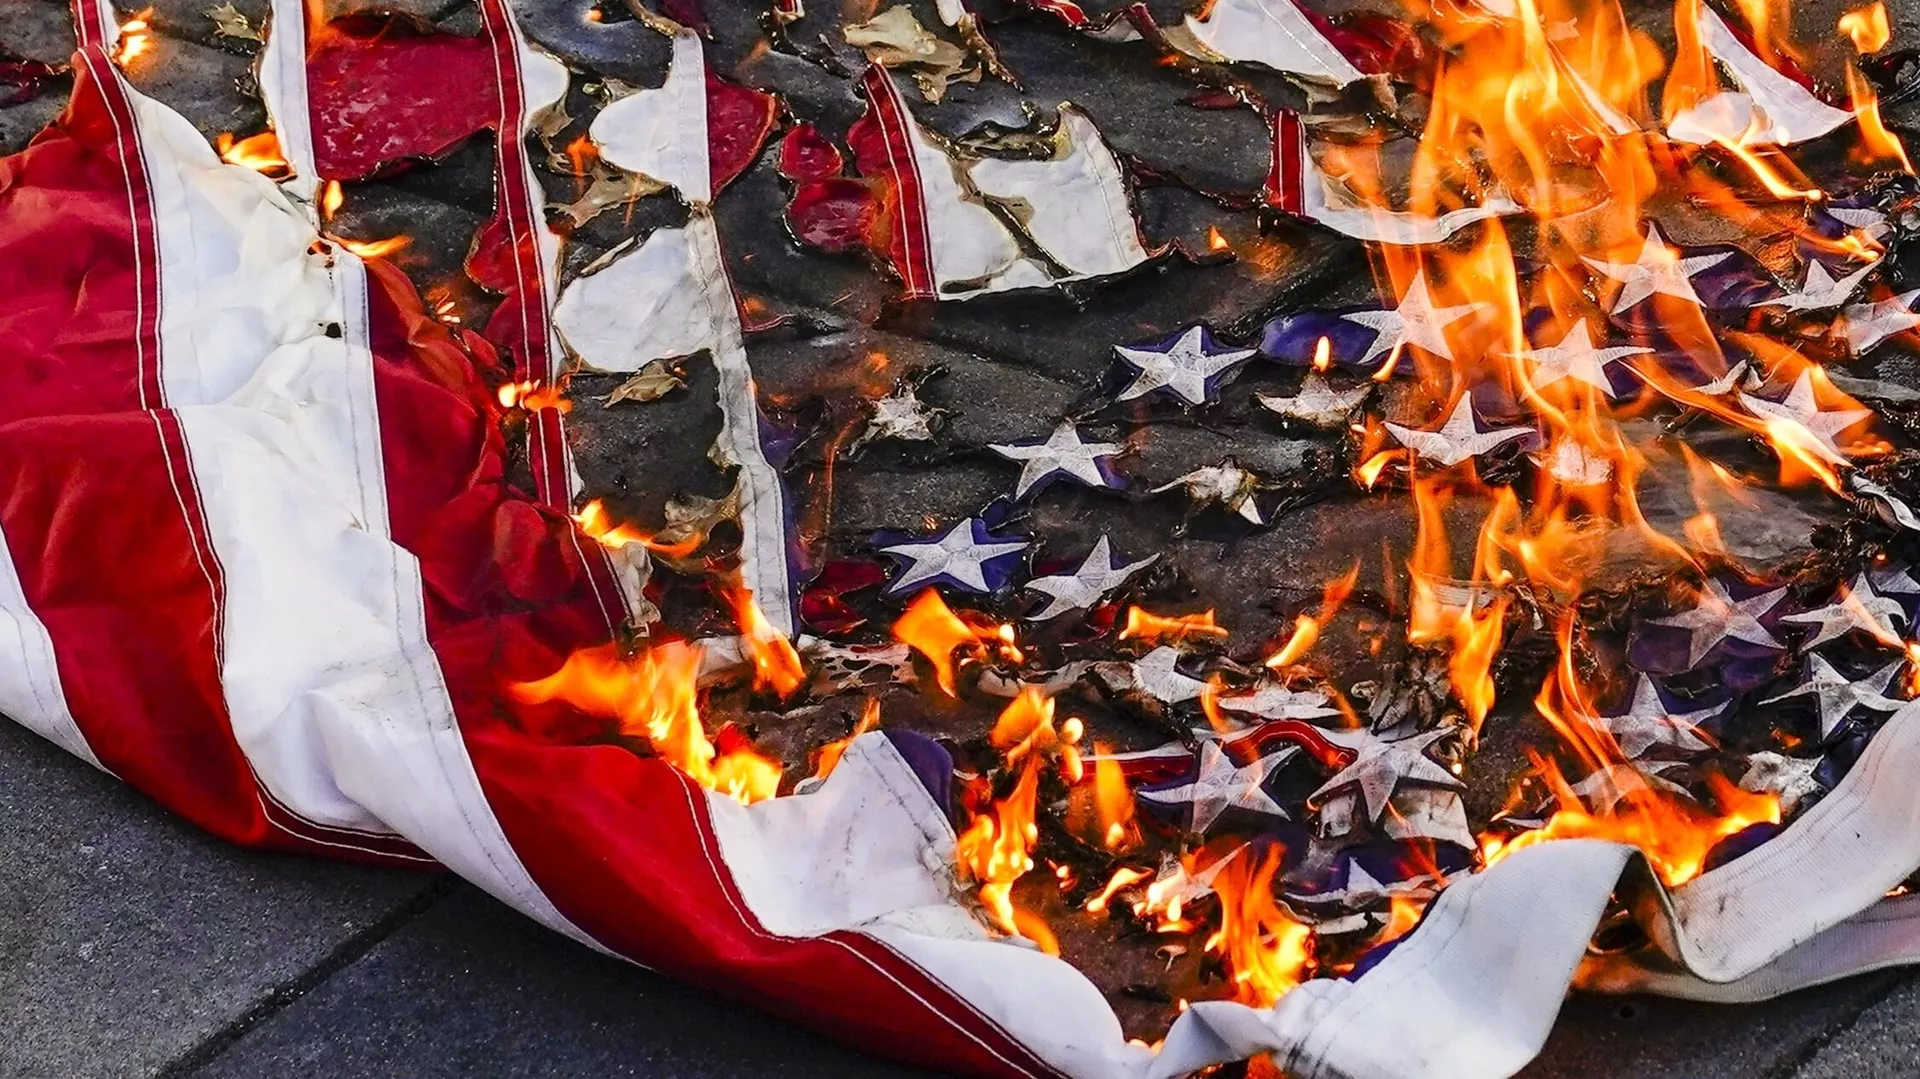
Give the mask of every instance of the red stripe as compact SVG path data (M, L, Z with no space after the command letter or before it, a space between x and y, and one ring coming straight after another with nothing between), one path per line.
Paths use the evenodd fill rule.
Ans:
M938 293L922 182L907 125L913 122L890 77L878 64L869 66L861 81L886 152L887 167L894 187L893 198L895 241L900 254L896 261L909 297L934 297Z
M71 7L73 12L78 51L84 52L94 49L105 49L112 36L112 28L104 22L104 16L96 0L73 0Z
M1264 190L1265 200L1269 206L1296 216L1304 216L1303 182L1305 146L1304 130L1296 113L1286 109L1279 109L1274 114L1271 166Z
M236 842L284 849L323 850L274 825L249 763L234 739L220 679L223 575L211 541L178 417L160 406L160 272L150 195L129 91L97 47L76 55L74 92L66 114L19 156L0 163L0 237L10 257L0 263L9 347L0 363L0 487L6 492L0 515L28 603L47 627L69 709L90 747L105 767L209 831Z

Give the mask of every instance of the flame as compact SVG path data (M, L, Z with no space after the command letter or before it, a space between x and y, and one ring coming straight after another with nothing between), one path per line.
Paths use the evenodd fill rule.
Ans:
M793 646L785 635L770 623L754 601L750 590L743 586L729 591L728 598L741 631L741 639L755 671L754 685L755 689L771 687L781 698L790 697L806 680L806 673Z
M1286 642L1262 662L1271 669L1280 670L1299 662L1318 640L1321 630L1337 613L1351 593L1357 581L1359 564L1357 558L1349 572L1325 585L1319 609L1312 615L1301 614L1296 617L1294 629Z
M112 60L123 69L130 69L134 61L151 49L150 20L155 9L149 6L119 25L119 41Z
M1877 95L1870 81L1854 65L1848 64L1845 74L1852 109L1856 116L1861 141L1849 155L1857 164L1870 165L1878 161L1892 161L1910 174L1914 169L1900 139L1885 127L1881 117ZM1858 54L1867 55L1881 51L1891 39L1887 13L1883 3L1877 0L1874 4L1843 14L1838 23L1839 30L1847 34Z
M1873 4L1843 14L1838 22L1838 28L1850 38L1856 51L1863 56L1878 52L1888 44L1891 34L1888 16L1883 2L1876 0Z
M571 410L572 403L566 396L563 388L533 380L503 383L497 391L497 399L503 408L536 411L543 409L553 409L563 413Z
M1040 836L1035 818L1042 755L1028 754L1010 793L995 803L990 814L976 815L956 842L956 861L977 883L980 902L1000 928L1010 934L1024 935L1045 947L1052 935L1035 916L1015 908L1011 896L1013 884L1034 866L1030 851ZM1042 928L1040 937L1032 931L1037 923ZM1057 943L1053 945L1052 954L1058 954Z
M1245 857L1236 858L1222 869L1214 884L1220 899L1220 927L1206 942L1205 949L1221 956L1231 979L1235 998L1257 1008L1271 1007L1281 996L1305 980L1312 964L1310 928L1290 917L1275 900L1273 882L1281 861L1277 849L1267 848L1255 862Z
M1156 615L1137 606L1130 606L1127 611L1125 624L1117 639L1138 639L1149 642L1168 641L1179 644L1192 636L1227 637L1230 631L1216 624L1214 610L1209 610L1199 614L1168 616Z
M1084 904L1084 909L1093 913L1103 913L1116 893L1142 881L1152 879L1153 873L1124 866L1116 870L1102 890Z
M1094 800L1103 845L1110 850L1125 850L1137 845L1140 837L1135 817L1135 805L1132 792L1119 762L1110 758L1110 748L1095 742L1094 777Z
M1329 337L1323 335L1317 339L1311 365L1314 370L1322 372L1329 370L1331 363L1331 341Z
M640 544L652 552L668 558L684 558L696 551L705 540L697 535L676 543L669 544L656 542L650 535L626 525L614 521L601 500L593 499L571 517L585 534L610 550L620 550L631 544Z
M844 738L828 742L818 749L814 778L823 781L832 773L847 749L855 739L878 728L881 714L879 700L870 698L865 703L861 717L856 723L852 731Z
M1069 783L1077 783L1083 777L1084 767L1078 744L1084 732L1084 725L1076 718L1069 718L1057 728L1054 723L1055 706L1053 701L1036 688L1028 687L1022 690L999 715L989 737L990 744L1003 751L1009 764L1016 764L1030 757L1059 757L1063 775Z
M1016 664L1024 658L1018 647L1012 625L987 622L978 625L964 620L947 606L937 590L929 588L919 593L892 627L893 636L927 658L934 668L938 687L948 696L956 696L954 650L964 647L968 649L967 659L983 660L994 654Z
M321 187L319 200L320 212L322 221L330 221L344 204L344 195L342 186L338 181L328 180Z
M268 130L237 140L231 133L223 132L216 136L215 147L222 159L229 164L243 166L270 176L287 175L291 168L282 153L275 132Z
M405 234L378 240L367 241L330 237L339 246L363 259L383 258L404 249L410 245L412 239Z
M1210 225L1208 229L1208 237L1207 241L1209 250L1214 252L1231 251L1231 245L1216 227Z
M654 751L704 787L748 805L775 796L782 773L781 764L742 744L723 752L709 739L700 714L697 687L703 652L698 645L676 642L649 649L630 657L621 655L614 644L573 652L558 671L547 678L510 685L509 693L521 703L563 702L589 714L617 719L623 734L645 738Z

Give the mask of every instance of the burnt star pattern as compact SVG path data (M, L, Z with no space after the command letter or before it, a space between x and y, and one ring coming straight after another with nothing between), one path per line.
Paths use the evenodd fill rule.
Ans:
M1611 734L1628 760L1636 760L1656 746L1663 746L1686 752L1701 752L1711 747L1696 729L1699 723L1716 716L1726 708L1725 703L1686 713L1674 713L1652 679L1643 674L1639 678L1625 712L1597 717Z
M1344 320L1373 329L1377 333L1366 352L1356 361L1356 365L1366 365L1375 358L1405 345L1414 345L1440 358L1453 359L1451 349L1444 332L1445 327L1487 306L1484 302L1436 308L1422 273L1417 273L1395 307L1387 309L1352 311L1339 316Z
M1669 793L1687 796L1686 789L1660 774L1684 766L1680 761L1654 761L1635 765L1615 764L1596 770L1580 781L1571 785L1572 789L1594 813L1608 813L1622 800L1636 793L1658 788Z
M1124 451L1125 445L1114 443L1088 443L1082 440L1072 422L1061 422L1043 442L992 444L987 447L1004 458L1022 463L1021 473L1016 483L1015 499L1022 498L1055 478L1066 477L1086 486L1116 488L1122 484L1104 462Z
M1791 422L1805 429L1818 443L1813 449L1833 463L1842 464L1846 459L1835 439L1839 434L1871 417L1872 411L1865 409L1822 410L1815 397L1812 381L1812 372L1811 368L1801 372L1786 396L1778 402L1744 393L1740 395L1741 402L1749 411L1760 417Z
M1705 396L1723 396L1741 389L1752 388L1758 384L1751 371L1751 366L1748 361L1742 360L1735 364L1722 376L1694 387L1694 391Z
M872 412L868 423L861 433L847 448L850 454L870 442L885 440L908 441L931 441L935 436L935 431L947 414L926 405L918 396L914 386L903 382L888 395L872 401Z
M1725 260L1731 252L1694 256L1680 256L1666 244L1656 225L1650 223L1641 250L1633 263L1620 263L1587 257L1582 260L1597 272L1619 283L1620 287L1610 309L1611 313L1618 314L1657 294L1677 298L1698 306L1701 302L1690 281L1693 275Z
M1045 621L1072 610L1089 608L1099 603L1106 593L1120 586L1133 575L1153 562L1153 557L1117 565L1112 560L1109 538L1102 534L1078 569L1071 574L1052 575L1031 580L1024 587L1049 597L1048 605L1030 618L1036 621Z
M900 561L905 568L887 588L888 594L897 594L917 585L945 583L964 590L980 593L992 592L1005 583L1011 571L1006 565L1031 545L1027 540L994 536L986 524L977 518L967 518L959 522L938 539L909 541L877 546L876 550Z
M1265 684L1250 693L1221 697L1218 702L1221 708L1231 712L1242 713L1270 720L1287 719L1309 719L1340 715L1339 710L1331 705L1325 694L1313 690L1295 691L1278 684Z
M1261 484L1254 474L1240 467L1233 457L1228 457L1219 465L1196 469L1152 490L1156 494L1182 487L1192 502L1201 507L1216 504L1256 525L1264 524L1265 520L1254 498Z
M1370 737L1360 746L1355 760L1314 792L1311 801L1352 788L1358 790L1364 802L1369 820L1377 820L1397 788L1405 781L1454 789L1463 786L1457 777L1427 755L1428 748L1455 733L1452 727L1442 727L1425 733L1395 740Z
M1137 371L1135 378L1116 398L1121 401L1132 400L1154 392L1168 393L1189 405L1203 405L1211 399L1228 371L1256 354L1254 349L1220 349L1205 326L1196 325L1187 329L1170 345L1163 348L1143 345L1115 347L1115 351L1125 363Z
M1818 259L1810 259L1807 263L1802 283L1799 288L1779 298L1761 301L1757 306L1776 306L1799 311L1818 311L1837 307L1848 299L1868 273L1872 271L1878 263L1872 263L1837 279Z
M1372 391L1374 385L1368 381L1347 390L1335 390L1318 371L1308 371L1297 394L1290 397L1274 395L1256 395L1257 402L1272 413L1319 428L1330 429L1343 425L1352 409L1361 403Z
M1724 640L1733 639L1776 649L1784 647L1757 619L1772 610L1786 594L1786 588L1775 589L1736 602L1719 580L1709 577L1698 597L1696 607L1676 615L1650 620L1652 624L1688 630L1690 635L1688 669L1696 667L1709 652Z
M1863 574L1856 577L1851 587L1842 590L1833 603L1820 609L1783 616L1781 622L1816 627L1813 635L1801 644L1801 649L1810 649L1858 630L1885 642L1897 638L1895 620L1905 622L1905 612L1898 602L1877 593Z
M1412 428L1389 422L1385 427L1400 443L1416 453L1445 467L1452 467L1506 443L1530 434L1531 428L1517 427L1481 431L1474 417L1471 395L1463 393L1444 423L1436 431Z
M1822 758L1799 758L1762 750L1749 755L1746 770L1738 782L1741 789L1757 793L1770 793L1778 796L1782 815L1791 814L1808 797L1821 793L1825 788L1815 776Z
M1863 355L1888 338L1920 326L1920 314L1915 313L1912 306L1916 298L1920 298L1920 289L1915 289L1873 303L1850 305L1845 308L1838 326L1853 355Z
M1808 695L1815 697L1822 741L1830 739L1835 731L1856 706L1880 712L1893 712L1906 702L1886 696L1887 687L1905 664L1905 660L1895 660L1866 678L1855 680L1841 673L1818 653L1808 656L1808 676L1806 681L1796 688L1760 703L1768 704Z
M1868 571L1868 580L1877 593L1884 596L1920 594L1920 580L1916 580L1912 575L1910 567L1900 566L1891 566Z
M1184 674L1177 665L1182 653L1170 646L1161 646L1132 662L1098 665L1110 680L1116 679L1126 688L1165 704L1178 704L1198 699L1208 688L1208 683Z
M1299 751L1298 746L1285 746L1244 766L1236 766L1217 742L1201 743L1196 775L1174 783L1144 786L1135 793L1138 799L1164 806L1190 806L1188 832L1202 836L1228 810L1239 810L1284 820L1289 818L1285 809L1266 792L1264 785L1272 773Z
M1611 365L1631 356L1649 354L1654 350L1641 346L1614 346L1599 348L1592 343L1590 326L1584 318L1576 321L1557 345L1531 349L1530 355L1536 365L1531 381L1537 389L1569 378L1593 387L1609 397L1617 396L1606 372Z

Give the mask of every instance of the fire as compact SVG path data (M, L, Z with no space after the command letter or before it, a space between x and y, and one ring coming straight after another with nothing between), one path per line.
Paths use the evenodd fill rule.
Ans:
M622 734L645 738L654 751L702 786L748 805L776 795L783 767L743 743L721 752L709 738L700 713L697 685L704 651L697 645L676 641L624 657L612 643L573 653L556 673L544 679L510 685L511 696L524 703L562 702L589 714L617 719Z
M1850 155L1857 163L1868 164L1878 161L1892 161L1911 174L1913 169L1902 141L1885 127L1880 114L1877 95L1872 85L1853 64L1846 67L1846 81L1860 136L1860 143ZM1872 5L1846 13L1839 19L1838 28L1847 35L1860 55L1876 53L1886 46L1890 38L1888 17L1883 3L1877 0Z
M1254 863L1241 856L1222 868L1214 886L1220 898L1220 928L1206 940L1205 949L1221 956L1231 979L1235 998L1260 1009L1269 1007L1308 976L1312 964L1310 927L1291 918L1274 899L1273 879L1281 865L1277 850L1269 847Z
M1078 744L1084 732L1084 725L1076 718L1069 718L1057 728L1054 723L1055 703L1038 689L1029 687L1022 690L998 717L989 737L990 744L1003 751L1009 765L1019 763L1031 757L1057 757L1060 761L1062 774L1069 783L1077 783L1083 777L1084 767Z
M150 6L119 25L119 42L113 57L115 63L124 69L129 69L135 60L149 51L152 45L150 23L154 8Z
M384 258L408 247L412 238L403 235L378 240L366 241L348 239L337 237L329 237L339 246L363 259Z
M1320 606L1313 615L1301 614L1296 617L1294 629L1286 642L1263 661L1265 666L1279 671L1299 662L1318 640L1321 630L1337 613L1352 591L1358 578L1359 564L1357 559L1348 572L1325 585Z
M741 641L755 671L754 688L771 687L782 699L791 696L806 680L806 673L795 649L786 636L769 622L753 600L750 590L740 586L730 592L728 597L741 631Z
M1888 16L1883 2L1877 0L1872 5L1842 14L1837 27L1850 38L1856 51L1863 56L1878 52L1888 44L1891 35Z
M571 517L585 534L610 550L620 550L631 544L640 544L652 552L668 558L684 558L696 551L704 541L703 537L696 535L676 543L659 543L651 536L630 526L615 522L600 499L593 499Z
M1199 614L1168 616L1156 615L1137 606L1130 606L1127 611L1125 624L1118 639L1138 639L1150 642L1165 641L1180 643L1193 636L1204 636L1222 638L1229 636L1229 630L1216 624L1214 610L1209 610Z
M242 166L275 178L289 174L290 167L281 150L274 131L268 130L238 140L230 133L223 132L216 137L215 148L223 160L230 164Z
M1128 867L1120 867L1113 875L1100 892L1086 902L1084 909L1095 914L1104 912L1116 893L1135 884L1152 878L1153 873Z
M1311 365L1315 371L1326 372L1331 367L1331 339L1324 335L1317 339Z
M328 180L321 186L319 203L322 221L330 221L340 209L344 202L343 188L338 181Z
M1013 790L994 804L992 813L976 816L956 842L956 862L977 882L980 902L1003 932L1028 936L1045 949L1052 935L1036 917L1015 907L1011 895L1014 883L1034 866L1030 851L1039 838L1036 814L1042 755L1032 753L1025 758ZM1049 951L1058 955L1057 941ZM1035 937L1036 924L1042 934Z
M948 696L956 696L954 650L964 647L969 650L965 659L983 660L995 654L1016 664L1023 659L1011 625L994 623L974 624L964 620L947 606L937 590L929 588L918 594L892 628L893 637L922 654L934 668L938 687Z
M814 776L815 780L825 780L837 766L844 753L855 739L878 728L881 714L879 700L870 698L865 703L861 717L847 737L823 744L817 752Z
M1110 748L1095 742L1094 777L1094 801L1103 845L1110 850L1124 850L1136 845L1140 838L1135 816L1135 806L1132 792L1119 762L1110 758Z
M503 408L536 411L543 409L551 409L564 413L571 410L572 404L561 387L529 380L502 384L497 391L497 399Z

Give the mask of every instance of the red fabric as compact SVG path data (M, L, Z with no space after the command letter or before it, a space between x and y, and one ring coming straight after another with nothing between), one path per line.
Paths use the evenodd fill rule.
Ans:
M902 277L908 297L934 297L938 292L920 177L908 130L913 121L885 69L870 64L860 84L869 108L847 133L861 175L876 179L880 185L875 247Z
M495 111L493 54L486 39L428 32L401 16L360 14L334 20L310 47L307 74L315 163L322 179L361 180L416 158L442 158L489 123Z

